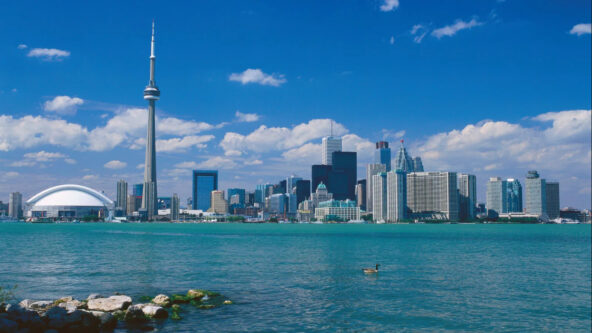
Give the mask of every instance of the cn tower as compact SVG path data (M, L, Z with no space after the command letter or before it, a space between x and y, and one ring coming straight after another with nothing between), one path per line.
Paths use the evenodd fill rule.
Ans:
M145 165L142 204L142 210L146 212L147 219L150 220L157 214L158 205L157 204L157 189L155 143L155 102L160 96L160 92L155 83L155 29L153 20L152 27L151 52L150 57L150 78L149 83L144 90L144 99L148 101L148 120L146 146Z

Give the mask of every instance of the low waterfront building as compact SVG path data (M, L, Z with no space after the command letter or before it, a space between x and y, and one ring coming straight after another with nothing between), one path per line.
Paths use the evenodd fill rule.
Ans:
M360 219L360 208L356 204L356 202L346 199L345 201L337 200L330 200L318 203L320 204L315 209L315 218L319 221L330 222L328 221L345 222Z
M48 218L69 219L91 217L104 218L110 216L114 207L114 202L101 193L85 186L70 184L53 187L45 190L33 196L26 202L27 208L27 216L33 218Z

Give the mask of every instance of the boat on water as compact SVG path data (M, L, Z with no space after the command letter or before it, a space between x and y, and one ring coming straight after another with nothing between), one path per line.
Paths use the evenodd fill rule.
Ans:
M367 221L363 220L359 219L361 220L352 220L345 222L348 224L367 224Z

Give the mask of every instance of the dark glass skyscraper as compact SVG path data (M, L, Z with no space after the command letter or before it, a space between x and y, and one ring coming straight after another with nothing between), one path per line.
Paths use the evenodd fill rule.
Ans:
M218 189L218 170L193 170L193 182L192 193L193 197L192 206L193 209L198 209L203 211L207 211L210 207L211 201L211 192Z
M311 181L309 180L297 180L295 183L295 192L296 196L297 204L299 204L303 201L310 198L311 190Z
M374 163L378 163L383 164L386 166L386 170L387 172L391 170L391 150L389 147L389 143L385 141L378 141L380 142L376 142L375 159L374 157L375 161Z
M312 189L316 189L321 182L327 186L328 186L329 179L329 175L332 169L332 165L312 165L312 176L311 174Z
M337 152L333 152L332 161L332 169L329 175L328 189L329 193L333 193L333 199L338 200L344 200L348 199L356 201L355 188L357 181L357 152L345 152L339 151Z

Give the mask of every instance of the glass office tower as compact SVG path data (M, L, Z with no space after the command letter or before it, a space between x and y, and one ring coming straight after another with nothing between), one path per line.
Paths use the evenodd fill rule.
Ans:
M218 170L193 170L193 183L192 192L193 198L192 205L192 209L206 211L210 208L211 204L211 192L218 189Z

